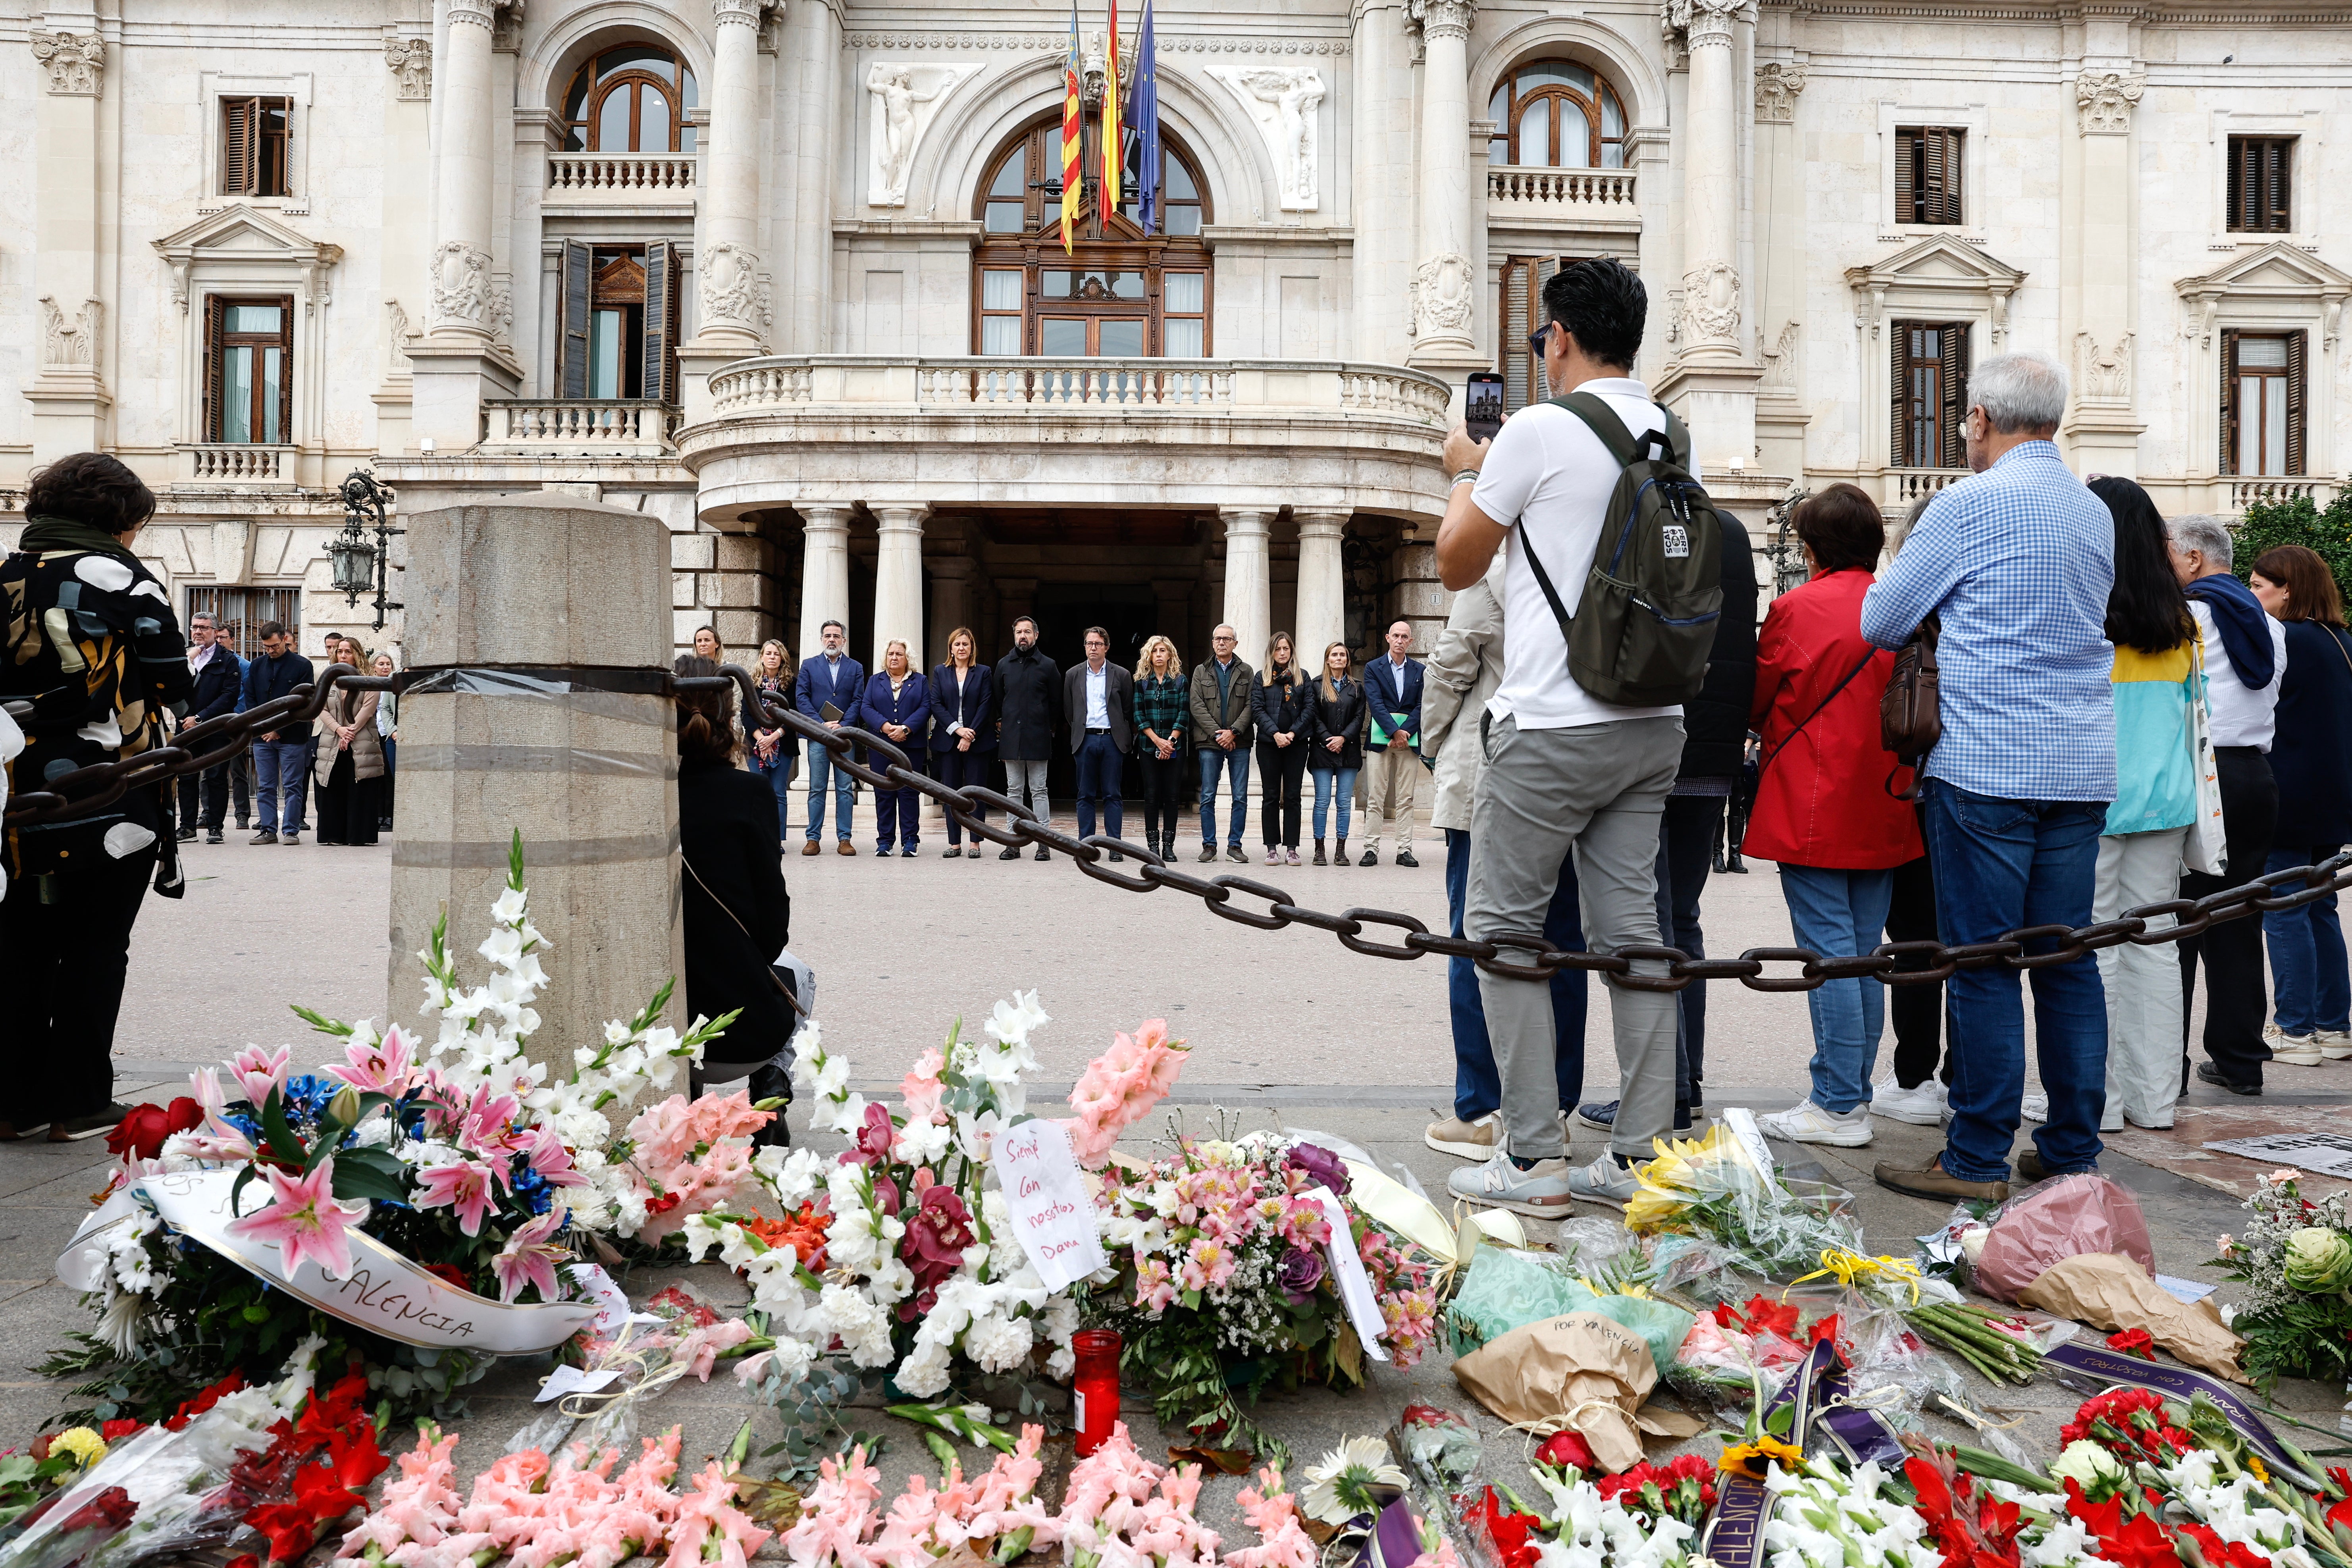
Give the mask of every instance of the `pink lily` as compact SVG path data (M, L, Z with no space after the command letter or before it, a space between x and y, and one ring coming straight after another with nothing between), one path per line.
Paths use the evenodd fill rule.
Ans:
M491 1191L494 1172L491 1166L478 1162L463 1161L455 1163L429 1168L422 1172L422 1183L412 1201L416 1209L447 1205L455 1209L463 1233L469 1237L478 1236L483 1218L495 1205Z
M530 1142L524 1149L528 1163L551 1186L559 1187L589 1184L588 1179L575 1170L572 1152L564 1146L552 1127L541 1125L536 1129Z
M231 1221L229 1233L278 1246L285 1271L290 1276L308 1257L335 1279L348 1276L353 1268L348 1232L365 1219L370 1206L364 1200L339 1201L332 1196L333 1157L329 1155L307 1174L297 1179L272 1166L263 1172L271 1187L273 1202L257 1212Z
M475 1152L486 1154L502 1154L509 1146L508 1139L509 1126L520 1108L518 1100L511 1095L491 1096L488 1085L477 1088L464 1113L458 1142Z
M226 1098L218 1069L206 1067L191 1073L191 1092L205 1113L205 1126L212 1135L220 1138L232 1138L249 1144L243 1133L226 1120Z
M410 1041L397 1025L392 1025L378 1044L366 1047L354 1043L346 1046L347 1065L329 1065L321 1070L362 1092L379 1092L396 1097L404 1092L413 1075L415 1054Z
M552 1302L559 1298L554 1262L571 1256L567 1248L548 1243L564 1218L562 1211L551 1208L549 1213L513 1232L506 1248L493 1258L491 1267L501 1286L501 1301L512 1303L526 1285L536 1286L543 1301Z
M266 1052L260 1047L250 1044L231 1062L231 1073L239 1084L247 1100L257 1110L265 1103L273 1089L282 1088L288 1078L292 1054L289 1047L281 1047L274 1052Z

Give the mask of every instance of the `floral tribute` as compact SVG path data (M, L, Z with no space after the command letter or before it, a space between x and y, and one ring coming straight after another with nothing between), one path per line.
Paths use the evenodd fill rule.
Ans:
M577 1047L568 1076L526 1059L549 944L530 922L520 836L480 953L491 968L485 984L462 985L447 948L446 914L421 955L431 1041L295 1010L344 1046L344 1059L314 1075L292 1072L293 1051L249 1047L224 1068L194 1072L189 1097L134 1110L109 1141L120 1160L101 1200L131 1180L159 1173L234 1168L240 1213L229 1231L273 1250L289 1275L307 1258L338 1279L353 1268L355 1237L367 1236L453 1287L505 1303L556 1302L583 1293L565 1268L589 1236L656 1243L752 1183L751 1138L772 1116L742 1095L667 1096L613 1128L646 1089L667 1090L730 1019L696 1020L684 1036L658 1023L671 993L667 985L633 1021L609 1023L601 1040ZM98 1373L79 1391L99 1417L166 1415L190 1386L275 1365L305 1333L321 1336L330 1362L356 1359L368 1368L368 1386L404 1414L427 1410L486 1369L488 1357L460 1349L419 1352L321 1312L172 1230L143 1205L103 1235L105 1274L89 1298L99 1324L47 1370Z
M2215 1265L2251 1287L2230 1326L2248 1342L2239 1359L2248 1376L2267 1394L2282 1377L2306 1377L2342 1385L2352 1381L2352 1198L2341 1191L2317 1203L2301 1196L2297 1171L2282 1169L2257 1178L2256 1191L2242 1205L2253 1215L2241 1235L2220 1237Z

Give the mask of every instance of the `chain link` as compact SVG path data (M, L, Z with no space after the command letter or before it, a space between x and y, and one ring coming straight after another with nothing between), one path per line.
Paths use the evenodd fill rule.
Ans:
M1994 942L1948 945L1926 941L1885 943L1860 956L1826 955L1798 947L1758 947L1732 958L1695 958L1672 945L1643 944L1607 953L1555 951L1538 935L1504 935L1486 942L1436 932L1410 914L1360 906L1332 914L1298 904L1280 887L1237 875L1197 876L1129 841L1099 834L1083 839L1054 827L1004 794L979 785L954 788L919 772L902 748L862 728L833 728L792 710L767 705L747 669L730 663L721 676L676 679L677 691L740 689L746 712L826 748L836 768L878 790L914 789L933 801L977 840L1015 849L1040 847L1069 857L1088 878L1141 894L1167 888L1197 898L1216 917L1261 931L1303 926L1329 932L1348 950L1366 956L1409 961L1430 955L1466 958L1501 977L1541 982L1563 971L1599 973L1624 989L1677 993L1696 980L1732 980L1759 992L1810 992L1835 978L1871 978L1887 986L1937 984L1962 970L2000 966L2015 971L2062 964L2119 943L2151 945L2195 938L2221 922L2301 906L2352 886L2352 850L2192 900L2181 898L2145 905L2087 926L2040 925L2009 932ZM129 790L199 772L230 759L262 731L317 717L332 689L397 690L405 678L368 678L340 663L262 707L188 726L168 746L123 761L78 770L7 801L5 821L13 826L65 819L102 810ZM1799 965L1795 975L1766 973L1771 963ZM1381 928L1400 931L1400 941L1380 941L1370 933ZM7 711L21 719L30 704L11 702ZM1237 896L1265 902L1264 910L1235 903ZM2177 924L2150 930L2152 921L2168 915ZM1637 973L1634 964L1664 966Z

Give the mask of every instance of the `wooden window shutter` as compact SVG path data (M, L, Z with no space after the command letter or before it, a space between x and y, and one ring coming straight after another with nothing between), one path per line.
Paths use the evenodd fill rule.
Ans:
M2220 417L2220 473L2231 476L2239 471L2237 457L2238 330L2226 329L2221 331Z
M1919 222L1916 169L1922 132L1898 129L1895 151L1895 221L1900 224Z
M1904 322L1890 322L1886 330L1891 353L1889 369L1890 410L1890 466L1897 468L1908 467L1906 406L1907 373L1906 346L1911 326Z
M2249 178L2249 167L2254 157L2253 144L2244 140L2233 138L2228 142L2225 225L2231 230L2241 230L2249 226L2250 208L2248 195L2252 183Z
M2273 232L2289 232L2291 227L2289 179L2292 139L2267 139L2263 144L2262 179L2264 200L2264 229Z
M218 443L223 437L223 338L226 306L219 295L205 295L204 304L204 340L203 344L204 406L202 440Z
M1515 258L1506 263L1500 281L1498 367L1505 376L1505 405L1507 412L1515 411L1530 402L1537 374L1532 356L1526 347L1526 339L1533 330L1532 261Z
M643 392L646 398L667 404L677 403L679 392L676 362L680 320L679 266L675 244L657 240L647 245L646 255L646 295L644 303Z
M223 194L236 195L257 195L259 164L257 141L260 100L254 98L223 100L224 132Z
M1963 198L1964 153L1964 131L1946 130L1935 133L1944 141L1945 215L1939 221L1956 225L1965 223Z
M1950 323L1939 329L1939 402L1937 443L1940 450L1940 467L1957 469L1967 466L1965 441L1958 427L1960 416L1964 411L1969 366L1969 331L1966 323Z
M562 398L585 398L588 391L593 273L593 249L585 241L565 240L561 264L558 310L556 383Z
M2286 376L2285 381L2286 416L2284 472L2289 475L2305 474L2306 366L2306 333L2297 331L2285 336Z
M278 297L280 330L280 358L278 397L278 427L279 442L290 446L296 444L291 421L291 392L295 371L292 351L292 328L295 301L291 295Z

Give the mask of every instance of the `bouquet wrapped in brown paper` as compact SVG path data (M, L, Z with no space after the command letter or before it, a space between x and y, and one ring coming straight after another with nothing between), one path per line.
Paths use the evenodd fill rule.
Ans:
M1595 1312L1574 1312L1516 1328L1455 1362L1453 1370L1463 1387L1499 1417L1543 1435L1564 1429L1580 1433L1601 1465L1613 1474L1642 1461L1641 1433L1678 1437L1696 1435L1701 1424L1685 1414L1641 1408L1657 1382L1657 1369L1648 1344L1641 1334Z

